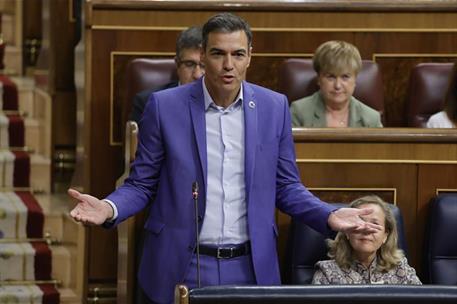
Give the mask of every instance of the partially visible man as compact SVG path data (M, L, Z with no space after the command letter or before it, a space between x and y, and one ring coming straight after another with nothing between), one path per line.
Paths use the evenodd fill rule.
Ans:
M203 27L202 58L206 68L205 77L191 83L152 94L146 107L140 128L138 150L128 180L104 200L70 189L69 194L79 202L70 214L77 221L87 224L112 227L150 205L151 209L145 224L146 235L139 274L139 283L151 303L173 303L173 287L180 282L192 287L218 285L280 285L280 279L276 243L278 234L275 218L276 208L324 233L328 233L330 229L346 232L372 233L381 229L379 225L364 221L361 216L369 214L374 210L350 208L336 209L321 201L308 191L301 182L297 169L288 103L285 96L243 80L251 60L252 33L248 24L240 17L227 13L222 13L210 18ZM200 190L198 194L198 214L195 215L194 195L197 182Z
M133 102L133 107L129 117L129 119L139 123L146 104L150 95L154 92L175 87L179 85L186 84L198 79L204 74L204 65L201 63L200 58L202 38L201 28L199 27L193 26L181 32L177 39L175 60L177 71L178 81L171 82L159 88L145 90L135 95Z

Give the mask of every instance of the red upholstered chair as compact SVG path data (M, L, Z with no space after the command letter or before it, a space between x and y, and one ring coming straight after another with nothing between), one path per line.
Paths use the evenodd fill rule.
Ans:
M127 67L127 74L126 97L125 103L123 104L122 113L123 122L127 121L133 105L133 97L138 93L144 90L151 89L157 89L173 81L177 81L178 79L176 71L176 67L174 59L160 59L138 58L131 61Z
M125 141L125 154L124 173L117 182L118 186L122 184L124 180L128 175L130 170L130 165L134 158L136 150L137 144L138 127L136 122L128 120L129 113L132 109L133 101L133 97L138 93L144 90L159 88L173 81L177 81L176 66L173 59L152 59L138 58L130 62L127 68L127 84L126 88L127 94L125 102L122 107L122 117L124 122L126 122ZM137 283L136 276L141 256L142 246L142 239L145 216L145 211L133 217L131 217L118 226L118 264L117 293L117 303L141 303L144 301L141 297Z
M317 82L317 75L313 68L312 59L288 59L283 62L280 68L279 77L279 91L286 95L290 103L303 97L311 95L319 89ZM382 79L380 69L374 61L362 60L362 68L357 77L356 82L356 87L354 93L354 97L363 102L372 108L380 112L383 122L384 120L384 100Z
M433 114L442 110L444 105L444 99L448 84L448 79L452 69L453 63L421 63L414 67L411 72L410 77L406 103L407 123L409 127L425 127L428 120Z

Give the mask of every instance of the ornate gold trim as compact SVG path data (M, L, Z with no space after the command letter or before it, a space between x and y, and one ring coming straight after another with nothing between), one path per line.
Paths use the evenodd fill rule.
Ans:
M50 233L46 233L44 237L42 238L4 238L0 239L0 244L3 243L29 243L40 242L44 242L49 245L61 244L60 243L62 242L50 236Z
M442 192L443 193L455 193L453 192L457 193L457 189L453 189L441 188L436 188L435 194L438 195Z
M6 151L19 152L25 152L34 153L34 150L29 148L25 146L26 147L20 147L12 146L9 148L0 148L0 152Z
M393 204L397 206L397 188L355 188L351 187L347 188L335 187L308 187L306 188L310 191L345 191L349 192L354 191L362 191L371 192L375 191L388 192L393 192L394 198Z
M457 161L447 160L421 160L397 159L399 160L393 159L336 159L296 159L296 163L345 163L354 164L352 163L369 164L371 163L376 164L435 164L439 165L444 164L457 164Z
M21 116L19 117L24 118L28 116L28 113L26 111L20 110L0 110L0 112L6 115L12 115Z
M27 259L28 255L26 254L26 250L23 243L18 244L21 251L22 249L22 276L24 279L27 278Z
M110 146L122 146L122 142L115 141L113 132L114 130L114 56L131 56L135 55L142 56L170 56L174 57L176 52L160 52L156 51L150 52L146 52L124 51L111 51L110 54L110 100L109 105L110 103L110 125L109 130Z
M0 187L0 192L6 192L27 191L33 193L34 193L32 189L29 187Z
M8 191L6 194L5 192L5 197L6 195L9 202L10 202L16 213L15 218L15 235L18 236L20 235L20 218L21 212L15 202L16 200L11 199L11 196Z
M183 285L176 285L175 288L174 292L175 302L173 303L180 304L188 304L189 302L189 290L187 286Z
M53 284L57 286L61 285L63 283L59 280L12 280L10 281L0 281L0 286L11 285L28 285L47 284Z

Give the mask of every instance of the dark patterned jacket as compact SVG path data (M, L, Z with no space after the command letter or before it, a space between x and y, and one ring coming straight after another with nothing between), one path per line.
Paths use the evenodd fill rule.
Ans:
M339 267L335 260L318 261L315 266L316 270L312 283L315 284L330 284L334 285L345 284L405 284L421 285L422 284L416 274L415 269L408 265L407 259L404 257L396 267L386 272L382 272L377 269L376 258L368 268L357 261L353 262L349 269L343 269Z

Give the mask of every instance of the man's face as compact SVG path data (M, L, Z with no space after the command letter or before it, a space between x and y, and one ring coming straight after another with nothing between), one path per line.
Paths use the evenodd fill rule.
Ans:
M201 77L205 72L200 60L201 50L197 48L192 48L188 49L184 49L181 51L180 58L176 58L177 69L177 73L179 80L180 84L185 84L193 81Z
M202 53L202 60L205 65L205 83L211 96L217 104L221 99L232 102L239 91L242 80L244 80L251 58L251 50L248 44L248 39L244 31L230 32L232 33L216 32L209 33L206 48Z

